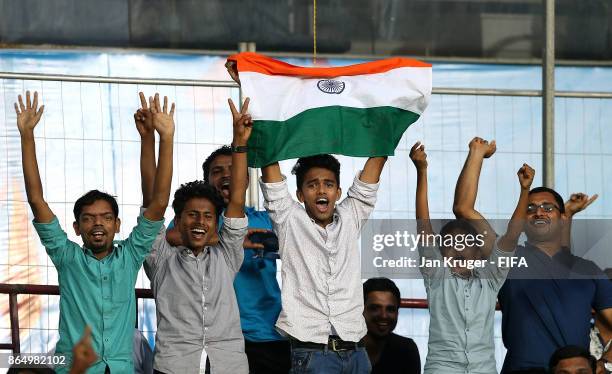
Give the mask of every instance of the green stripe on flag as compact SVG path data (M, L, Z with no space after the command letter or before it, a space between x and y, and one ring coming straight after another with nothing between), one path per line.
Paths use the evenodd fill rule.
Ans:
M285 121L254 121L253 131L249 140L248 162L249 166L259 168L277 161L319 154L329 153L360 157L381 156L388 156L392 155L405 130L419 118L419 114L393 107L357 108L338 106L331 106L311 109L305 111Z

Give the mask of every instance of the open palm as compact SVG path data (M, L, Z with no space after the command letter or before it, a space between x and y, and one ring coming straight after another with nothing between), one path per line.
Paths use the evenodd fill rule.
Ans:
M21 134L32 132L42 116L44 110L44 106L38 107L38 95L36 91L34 93L32 102L30 95L30 91L26 91L26 101L25 106L21 95L18 96L18 103L14 104L17 117L17 122L18 128Z

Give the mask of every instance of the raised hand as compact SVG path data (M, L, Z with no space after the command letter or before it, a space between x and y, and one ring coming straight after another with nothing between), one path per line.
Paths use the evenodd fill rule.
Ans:
M470 141L469 146L470 152L474 152L477 154L482 155L483 158L489 158L495 153L496 149L496 144L495 140L491 141L490 143L486 140L479 137L475 137Z
M147 103L145 96L141 91L139 94L141 106L134 114L134 118L137 129L141 137L149 136L153 135L155 130L153 126L153 115L149 109Z
M529 191L534 179L535 175L535 170L529 166L530 165L524 163L522 167L518 170L517 174L521 188L525 190Z
M266 233L271 231L264 229L248 229L247 235L245 237L243 243L243 248L248 249L263 249L265 248L263 244L261 243L255 243L251 241L250 236L255 233Z
M417 169L417 170L426 169L428 165L427 160L427 155L425 152L425 146L418 140L412 147L410 151L409 156L412 161Z
M572 216L577 213L587 208L591 204L598 198L598 194L592 195L589 199L589 196L583 193L575 193L570 196L570 198L565 204L565 214Z
M149 110L152 114L153 119L152 124L155 129L161 137L173 136L175 127L173 117L175 109L175 105L173 102L168 113L168 100L167 96L164 96L163 109L160 103L159 94L156 92L155 97L149 97Z
M247 113L250 100L249 97L245 99L241 112L237 110L232 100L228 99L229 106L232 113L233 121L233 146L246 146L252 131L253 122L251 116Z
M70 374L85 373L88 368L98 360L98 357L92 346L91 341L91 328L88 326L86 326L82 337L78 343L73 347L73 359L72 366L70 370Z
M27 133L31 133L40 120L44 110L44 105L38 108L38 95L35 90L32 103L30 96L30 91L26 91L26 102L24 106L22 95L17 96L19 104L15 103L14 105L17 116L17 123L19 132L23 135Z

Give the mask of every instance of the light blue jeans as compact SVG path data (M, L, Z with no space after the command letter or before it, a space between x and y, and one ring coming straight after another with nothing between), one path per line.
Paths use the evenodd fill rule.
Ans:
M366 351L364 347L360 347L356 350L351 350L336 352L329 350L323 350L307 348L292 348L291 353L292 368L289 374L370 374L371 370L371 365Z

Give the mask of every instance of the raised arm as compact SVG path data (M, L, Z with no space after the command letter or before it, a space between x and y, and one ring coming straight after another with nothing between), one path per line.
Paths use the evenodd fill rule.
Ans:
M459 218L479 220L484 218L479 212L475 210L475 204L478 188L480 174L484 158L489 158L495 153L496 149L495 140L489 144L486 140L476 137L469 142L469 153L462 170L457 181L455 192L453 207L454 214Z
M535 170L525 163L517 172L520 185L520 193L517 205L508 224L506 232L498 241L498 247L504 251L513 251L518 244L518 241L523 229L526 219L529 196L529 192L535 176Z
M457 218L466 219L475 227L476 231L484 236L484 245L482 249L482 253L486 258L490 255L495 239L495 232L485 219L475 208L475 204L478 188L480 173L482 167L483 159L491 157L496 151L495 141L489 142L476 136L469 144L469 153L462 170L457 181L453 206L453 212Z
M363 183L373 184L378 183L387 158L385 155L381 157L370 157L366 162L359 178Z
M263 182L268 183L272 183L281 182L283 178L282 175L278 162L275 162L262 168L262 178Z
M246 198L245 196L248 182L247 165L247 153L240 148L247 148L247 143L251 133L253 122L251 116L247 113L250 99L246 98L241 111L237 110L232 100L228 99L229 106L232 113L233 121L232 161L230 183L230 199L224 215L229 218L235 218L244 217L244 209Z
M563 226L562 231L562 241L561 245L564 250L571 250L571 228L574 215L581 211L585 209L591 204L598 198L597 194L593 195L590 197L583 193L573 193L570 198L565 204L565 210L566 222Z
M153 116L151 112L148 108L147 102L144 95L141 91L139 94L141 106L134 115L135 124L141 139L140 167L141 177L141 185L143 197L143 201L142 206L147 208L153 198L156 171L155 152L155 130L153 126Z
M17 96L19 104L15 103L15 109L17 116L17 124L21 139L22 157L22 165L26 191L28 202L33 212L35 221L41 223L48 223L52 221L55 216L44 199L43 190L38 167L35 148L34 129L40 120L44 110L44 105L38 109L38 95L35 91L31 102L30 91L27 90L25 106L21 95Z
M162 220L168 204L172 178L173 166L173 147L174 123L173 116L176 108L173 102L168 113L168 98L164 97L163 109L160 104L159 94L155 94L155 98L149 98L149 109L152 113L154 130L158 132L160 139L158 165L154 181L154 186L151 201L144 213L145 218L154 221Z
M428 193L427 170L428 165L427 160L427 156L425 152L425 146L419 142L416 142L412 147L409 155L417 170L416 204L416 211L417 227L418 233L430 234L434 234L430 219L428 203Z

